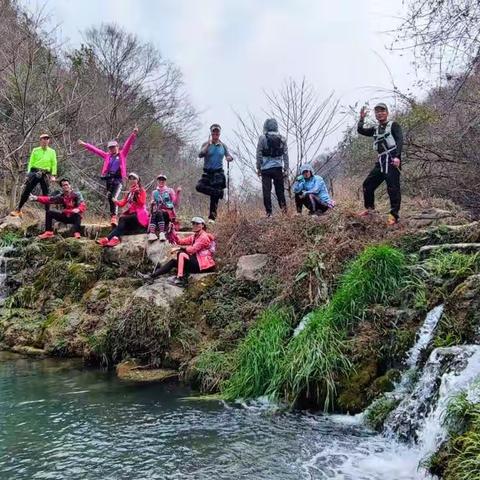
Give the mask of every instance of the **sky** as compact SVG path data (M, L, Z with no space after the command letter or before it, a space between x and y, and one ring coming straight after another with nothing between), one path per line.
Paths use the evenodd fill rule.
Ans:
M194 105L201 114L201 127L198 133L199 140L207 138L209 124L220 122L224 139L232 138L232 131L236 125L235 111L242 113L249 111L262 117L265 104L264 91L277 91L288 77L305 78L313 85L321 99L333 91L343 106L367 101L392 100L382 91L392 87L389 69L401 91L405 91L414 84L415 76L408 53L402 56L390 53L386 48L392 40L386 32L398 25L402 6L402 0L222 0L84 0L80 2L67 0L46 0L46 8L52 21L60 25L61 38L71 47L79 46L83 31L90 26L111 21L138 35L142 39L153 43L165 57L175 62L183 72L186 89ZM340 140L341 130L327 139L326 146L331 148ZM34 9L35 2L24 0L23 4Z

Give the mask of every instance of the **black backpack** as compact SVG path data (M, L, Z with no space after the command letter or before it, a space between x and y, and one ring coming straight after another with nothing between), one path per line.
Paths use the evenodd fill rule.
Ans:
M265 136L267 141L267 147L263 148L262 153L263 157L280 157L284 155L285 149L284 141L280 135L269 135L268 132Z

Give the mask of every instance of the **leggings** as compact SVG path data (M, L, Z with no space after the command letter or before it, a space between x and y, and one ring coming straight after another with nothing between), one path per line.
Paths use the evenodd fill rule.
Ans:
M176 259L170 260L163 265L162 266L158 266L152 274L152 278L156 278L160 276L170 272L173 268L177 267L177 276L180 277L188 276L190 274L209 272L214 270L213 266L203 270L200 269L196 255L190 256L184 252L179 252Z
M158 230L159 232L163 232L167 231L170 222L170 218L168 212L160 210L152 214L150 218L149 228L148 229L149 233L154 233Z
M122 184L121 179L112 178L108 178L106 181L107 198L109 203L110 215L112 216L118 214L118 207L115 203L115 200L117 200L122 188Z
M107 237L109 240L114 237L120 238L124 235L138 233L144 233L145 229L138 221L136 214L127 214L125 215L121 215L119 219L118 226L113 229Z
M39 172L38 169L32 169L28 174L20 200L18 207L19 212L30 197L29 196L35 188L37 184L40 184L42 195L48 195L49 189L48 174ZM45 210L48 211L50 206L45 204Z

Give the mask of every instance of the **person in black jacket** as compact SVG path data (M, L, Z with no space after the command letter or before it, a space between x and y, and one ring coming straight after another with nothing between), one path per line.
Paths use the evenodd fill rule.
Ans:
M364 121L367 112L365 106L361 110L357 130L359 134L374 138L374 148L378 155L378 161L363 183L364 201L365 211L360 214L360 216L369 216L374 210L374 193L377 187L384 181L386 182L391 208L388 218L387 225L393 225L398 223L401 200L400 175L401 169L401 157L403 145L403 135L401 127L397 122L388 120L388 109L386 103L378 103L374 109L375 115L378 125L374 127L364 127Z

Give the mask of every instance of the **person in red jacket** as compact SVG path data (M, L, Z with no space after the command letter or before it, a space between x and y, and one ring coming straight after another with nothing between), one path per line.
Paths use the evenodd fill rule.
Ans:
M194 217L191 222L192 226L193 234L185 238L180 238L175 234L175 242L180 248L177 249L177 258L169 261L165 264L156 268L154 272L150 275L139 275L143 278L152 279L169 272L174 268L177 267L177 275L168 279L169 283L178 286L184 287L187 283L188 274L211 272L215 269L214 253L216 248L216 244L214 236L206 231L206 225L204 219L200 217Z
M146 192L142 185L138 175L132 172L128 175L129 185L129 190L126 196L121 201L115 200L116 205L120 207L127 207L127 209L119 218L118 225L112 230L108 236L97 240L97 243L105 247L114 247L120 243L122 235L137 233L145 233L148 225L149 217L146 207Z
M82 214L86 209L86 205L81 192L73 190L68 179L64 178L59 182L63 193L53 196L42 196L30 195L29 199L47 205L54 204L62 206L62 211L54 210L46 210L45 232L37 237L40 239L46 239L54 237L53 224L54 220L67 224L73 224L74 237L78 239L80 236Z

